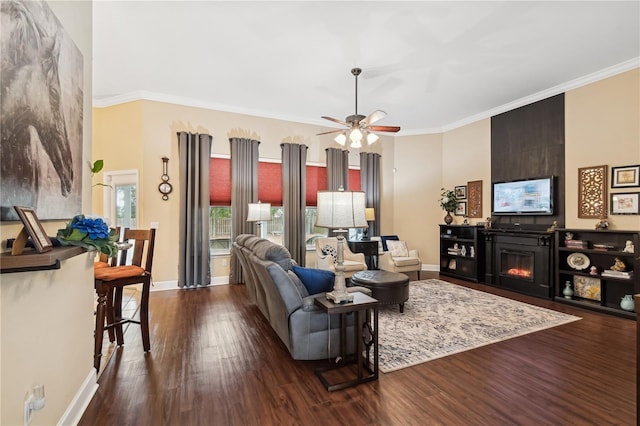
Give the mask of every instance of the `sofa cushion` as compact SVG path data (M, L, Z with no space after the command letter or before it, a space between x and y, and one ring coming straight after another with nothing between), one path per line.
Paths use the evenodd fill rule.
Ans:
M405 241L397 241L391 240L387 242L388 251L391 253L392 257L409 257L409 251Z
M264 255L264 259L272 261L278 264L286 271L290 270L292 265L292 260L289 251L283 246L273 244L265 251Z
M307 289L298 276L291 270L290 269L287 273L297 289L300 294L301 298L304 298L310 295Z
M396 240L396 241L400 239L399 238L397 235L389 235L385 236L380 236L383 249L383 251L388 251L388 249L387 242L391 240L391 241Z
M420 259L416 257L393 257L393 262L396 266L400 267L405 266L411 266L420 264Z
M360 271L364 269L366 265L361 262L354 261L348 260L344 260L343 264L345 273L346 272L355 271Z
M308 291L309 295L317 294L318 293L332 291L335 278L335 272L325 270L301 267L299 266L293 266L293 271L300 279Z

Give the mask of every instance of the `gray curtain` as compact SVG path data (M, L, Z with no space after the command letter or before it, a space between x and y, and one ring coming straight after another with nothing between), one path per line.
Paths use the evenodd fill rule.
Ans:
M341 185L345 191L349 191L348 170L348 157L349 151L335 148L327 148L326 152L327 190L332 191L337 191Z
M212 136L207 134L194 134L186 132L178 132L179 158L180 206L179 235L178 286L182 288L194 288L210 285L209 207L209 173Z
M293 259L301 266L305 266L306 248L305 210L306 206L306 170L307 146L299 144L281 143L282 154L283 200L283 206L285 214L284 233L283 245L289 250Z
M240 234L254 234L253 222L247 222L248 204L257 202L258 194L258 177L259 141L245 138L230 138L231 166L231 195L232 219L231 242ZM241 266L235 254L232 249L229 280L230 284L244 283Z
M374 153L360 152L360 170L361 188L365 193L366 203L366 207L373 207L375 210L375 221L368 222L369 226L368 233L369 236L376 236L380 235L380 174L380 154Z

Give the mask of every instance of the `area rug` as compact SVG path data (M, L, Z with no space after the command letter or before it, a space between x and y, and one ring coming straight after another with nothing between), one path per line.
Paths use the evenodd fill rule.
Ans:
M379 311L379 370L386 373L443 357L534 332L579 320L579 317L569 315L435 279L410 282L410 296L404 307L404 314L398 313L398 306L382 306Z

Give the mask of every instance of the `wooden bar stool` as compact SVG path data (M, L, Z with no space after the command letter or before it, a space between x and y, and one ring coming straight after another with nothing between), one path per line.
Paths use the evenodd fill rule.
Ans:
M108 266L94 269L94 280L95 288L98 298L96 314L94 357L94 366L99 373L102 352L103 336L105 330L114 330L116 340L118 345L124 345L123 332L123 324L134 323L141 325L144 352L150 351L150 343L148 317L149 292L152 278L151 273L152 268L155 237L155 229L143 230L134 230L125 228L123 235L123 243L131 242L131 247L120 250L118 254L118 266ZM122 294L124 286L142 284L142 290L140 306L140 321L122 317Z

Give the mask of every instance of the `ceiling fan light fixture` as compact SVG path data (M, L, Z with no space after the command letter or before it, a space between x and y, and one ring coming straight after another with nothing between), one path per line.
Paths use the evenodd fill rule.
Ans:
M348 138L351 148L362 148L362 139L366 139L368 145L373 145L380 137L372 132L372 130L383 132L395 133L401 130L399 126L382 126L378 125L374 126L372 124L385 117L387 113L381 110L377 110L367 116L358 114L358 77L362 70L359 68L354 68L350 71L355 78L355 113L347 117L344 121L323 115L322 118L345 126L346 130L335 130L322 132L317 134L318 136L333 133L340 132L340 134L334 138L335 142L344 147Z
M362 143L361 142L363 138L363 134L359 128L355 128L349 133L349 138L351 142L351 147L354 148L358 148L362 147Z
M372 133L368 133L367 137L366 137L368 145L370 145L376 142L379 138L376 134Z

